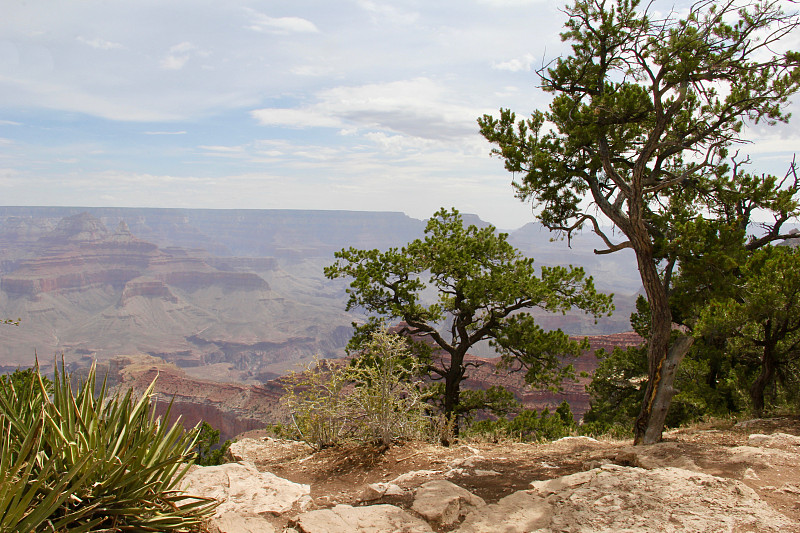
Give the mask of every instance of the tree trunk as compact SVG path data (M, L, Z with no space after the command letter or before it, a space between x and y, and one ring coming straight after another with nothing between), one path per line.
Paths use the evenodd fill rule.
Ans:
M773 346L767 344L764 348L759 376L756 379L750 389L751 399L753 403L753 407L756 417L762 417L765 407L764 394L766 387L771 383L774 378L775 372L775 363L773 355Z
M660 440L669 406L676 391L673 386L678 367L694 341L691 337L679 337L670 349L670 339L672 328L672 320L667 293L658 273L649 243L641 243L640 247L635 246L640 273L651 311L650 337L648 341L648 382L641 409L634 426L634 444L653 444Z
M657 443L661 439L666 417L672 398L678 392L673 386L678 367L694 342L693 337L683 336L676 339L668 349L666 356L662 358L654 372L650 373L648 384L639 417L637 418L635 428L634 445L642 444L647 445Z
M460 398L460 384L463 378L463 356L453 355L451 358L451 365L445 377L444 414L446 421L452 425L452 436L456 439L459 435L459 425L456 410L459 404ZM441 439L442 445L446 446L450 445L449 435L443 432Z
M448 419L455 418L455 410L459 403L460 389L460 381L457 377L451 376L452 370L446 377L445 387L444 408L444 414Z

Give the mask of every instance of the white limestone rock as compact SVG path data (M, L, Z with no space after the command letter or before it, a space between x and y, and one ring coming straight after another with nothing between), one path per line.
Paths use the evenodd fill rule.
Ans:
M474 509L485 505L485 500L471 493L465 489L445 480L434 480L425 483L417 489L412 509L429 521L439 526L450 526L456 523Z
M264 513L280 514L289 511L295 506L302 507L310 501L310 485L295 483L266 472L260 472L249 462L229 463L217 466L194 466L182 481L179 488L189 494L214 498L221 502L215 515L219 517L229 512L243 516L252 516Z
M371 506L355 507L344 505L338 505L330 509L315 510L301 514L295 521L294 527L301 533L433 533L432 529L426 522L395 506L384 504Z
M492 505L488 505L469 514L457 531L461 533L476 533L484 531L507 533L568 531L573 532L721 532L752 531L767 532L800 531L800 524L775 510L759 498L758 494L741 482L683 469L669 467L650 470L614 465L605 465L600 468L552 480L533 482L533 490L517 492Z
M456 531L460 533L484 533L489 531L499 533L526 533L543 530L548 524L552 512L551 507L544 498L532 491L519 491L505 497L495 504L486 505L468 514L464 521Z
M780 448L785 447L791 448L800 446L800 436L783 433L774 433L772 434L753 434L749 435L748 440L749 444L753 446L758 446L771 448L776 447Z
M397 485L393 483L384 483L381 482L377 483L373 483L365 485L359 500L364 502L377 500L384 496L400 496L405 494L405 491Z
M209 529L212 533L275 533L275 528L268 521L263 518L255 516L243 516L232 513L226 513L221 516L215 517L211 522Z

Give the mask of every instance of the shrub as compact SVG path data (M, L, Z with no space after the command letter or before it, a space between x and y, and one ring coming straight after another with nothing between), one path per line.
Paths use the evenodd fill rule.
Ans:
M426 416L426 404L421 390L420 367L418 360L411 355L406 339L398 335L390 334L384 330L375 332L362 347L362 352L345 371L346 378L353 386L353 392L345 403L353 428L353 434L361 441L379 441L386 447L394 440L404 438L421 438L429 429L430 423Z
M214 428L203 420L200 425L194 450L196 455L194 463L203 466L210 466L219 465L225 462L225 455L230 446L232 441L229 439L219 446L215 447L219 442L220 438L220 430Z
M2 484L0 491L0 511L3 531L99 531L197 531L217 506L213 500L185 495L176 488L191 464L198 428L187 432L177 423L169 427L156 417L152 399L154 383L136 400L130 390L123 396L109 394L104 381L99 393L95 395L96 374L93 366L86 380L74 394L67 371L56 369L51 395L37 367L27 382L1 381L0 386L0 426L3 431L3 456L0 465Z
M512 418L500 417L495 420L484 420L472 424L466 433L467 436L488 438L493 441L505 438L524 442L553 440L567 436L575 432L576 426L568 402L564 401L552 414L546 408L539 413L535 410L525 408Z
M344 419L345 414L343 389L346 385L346 376L342 369L332 366L330 362L318 360L306 367L305 372L292 372L287 379L287 393L282 399L291 414L293 423L301 439L317 450L337 444L341 441L347 426Z
M426 415L427 406L421 389L420 368L416 358L412 357L405 339L384 331L376 331L362 345L361 352L347 366L319 360L302 373L293 373L288 380L290 384L284 399L296 428L302 439L317 449L337 444L345 440L354 440L362 442L380 442L384 445L401 438L420 438L430 431L430 421Z
M301 436L298 432L297 427L293 424L286 424L278 422L279 423L268 424L263 429L269 436L276 439L297 440L301 440Z

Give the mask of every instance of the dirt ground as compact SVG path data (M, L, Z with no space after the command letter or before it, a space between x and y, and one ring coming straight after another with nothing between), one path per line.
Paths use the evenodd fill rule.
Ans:
M720 421L667 432L662 442L653 446L633 447L631 441L600 440L596 441L578 437L543 444L469 441L448 447L416 442L394 445L387 449L367 446L342 446L315 452L298 443L276 445L252 460L258 468L295 482L310 484L313 507L324 508L340 503L355 505L364 504L364 489L367 484L392 481L409 472L429 471L428 475L447 479L492 503L516 491L530 488L531 481L550 479L591 469L606 463L644 467L675 466L742 481L753 489L770 505L790 518L800 521L800 445L766 448L756 448L748 438L752 434L784 433L800 437L800 416L746 421L738 424L731 421ZM369 503L389 503L409 508L411 502L408 495L385 496ZM248 432L240 437L261 438L264 433Z

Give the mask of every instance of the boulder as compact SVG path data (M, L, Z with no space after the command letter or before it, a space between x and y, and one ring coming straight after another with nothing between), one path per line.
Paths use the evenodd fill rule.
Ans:
M652 469L666 467L673 467L696 471L701 471L701 468L686 454L678 443L674 442L661 442L656 444L648 446L634 446L625 448L618 452L613 462L623 466L634 466L644 468L649 470Z
M338 505L330 509L315 510L301 514L295 521L294 527L301 533L433 533L432 529L426 522L395 506L386 504L358 507L346 505Z
M495 504L488 505L471 512L456 531L460 533L484 533L489 531L499 533L527 533L541 530L548 525L551 515L551 506L540 496L532 491L519 491L503 498Z
M783 433L775 433L771 434L752 434L748 436L748 443L754 446L769 447L795 447L800 446L800 436Z
M779 466L795 466L798 462L798 454L787 450L755 446L735 446L724 450L728 457L726 461L729 465L741 465L745 468L770 469Z
M485 505L485 500L446 480L434 480L425 483L417 489L412 509L429 521L439 526L450 526L458 522L472 510Z
M418 486L421 479L429 478L444 474L444 472L437 470L415 470L417 471L412 471L401 474L389 482L404 488L411 486Z
M313 450L309 445L303 442L265 437L260 439L248 438L239 439L232 443L227 452L228 458L234 461L245 461L256 465L263 461L269 460L273 461L293 459L310 455Z
M649 470L615 465L605 465L596 469L552 480L534 482L531 490L514 493L496 503L471 512L457 531L461 533L476 533L482 531L513 533L540 531L608 532L627 531L699 532L712 531L728 532L741 531L775 532L800 530L800 524L771 508L751 489L739 481L672 467Z
M181 482L179 488L189 494L213 498L221 502L215 516L220 517L227 513L237 514L243 516L252 516L264 513L280 514L289 511L296 506L301 507L310 501L310 489L309 485L295 483L266 472L259 472L252 463L243 462L239 463L229 463L217 466L194 466Z

